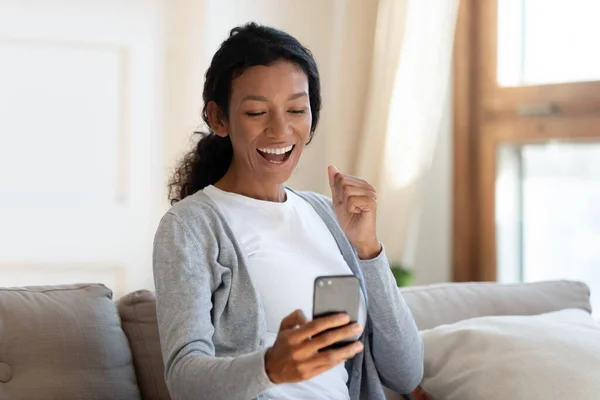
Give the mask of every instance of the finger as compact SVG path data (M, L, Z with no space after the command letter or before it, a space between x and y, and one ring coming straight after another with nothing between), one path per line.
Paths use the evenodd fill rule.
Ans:
M280 331L285 330L292 329L299 325L304 325L306 322L306 318L301 309L297 309L282 320L280 326Z
M349 213L358 214L365 212L371 212L376 210L376 206L377 202L376 198L367 196L349 196L346 201L346 208Z
M329 183L330 187L333 187L334 186L335 178L336 174L339 172L337 168L335 166L331 165L329 165L328 168Z
M335 315L315 319L305 324L293 332L290 336L290 343L294 344L298 344L326 330L343 326L350 322L350 317L346 314L337 314Z
M310 348L311 352L317 352L317 351L340 341L350 339L362 333L363 329L358 323L354 323L347 326L340 328L332 330L326 332L313 337L310 341Z
M332 199L334 203L334 204L338 204L341 200L341 194L338 190L338 188L336 185L337 178L341 175L336 167L332 165L331 164L328 168L329 183L332 195Z
M310 359L305 362L307 368L316 370L324 367L329 369L353 357L362 351L364 347L362 343L358 341L356 341L341 348L329 350L323 352L317 353Z
M320 350L325 348L335 343L345 340L349 342L355 341L354 337L359 337L363 329L358 323L344 325L340 328L333 328L309 338L305 337L299 342L295 343L293 339L289 335L288 338L289 342L294 350L296 360L308 360L316 353Z
M360 178L350 175L340 173L336 178L338 184L343 187L346 186L353 186L363 188L372 192L376 192L375 187L370 184L366 181Z
M366 188L348 185L345 185L342 190L343 196L345 200L353 196L360 197L372 197L377 200L377 196L376 192Z

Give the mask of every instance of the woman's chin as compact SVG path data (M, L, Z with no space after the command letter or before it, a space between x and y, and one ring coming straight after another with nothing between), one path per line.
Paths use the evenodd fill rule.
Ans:
M262 175L262 179L270 182L274 184L283 184L289 180L293 172L294 167L293 169L290 165L290 168L283 169L276 171L270 170L264 171Z

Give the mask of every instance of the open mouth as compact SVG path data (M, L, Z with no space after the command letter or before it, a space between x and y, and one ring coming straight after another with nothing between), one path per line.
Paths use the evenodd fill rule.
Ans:
M291 145L283 148L260 148L256 151L265 159L269 162L275 164L281 164L285 162L290 156L294 149L295 145Z

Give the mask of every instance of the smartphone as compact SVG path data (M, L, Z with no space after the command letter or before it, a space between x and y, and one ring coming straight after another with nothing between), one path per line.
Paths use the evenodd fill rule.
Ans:
M358 278L353 275L336 275L334 276L320 276L315 279L314 284L313 307L313 319L319 318L340 313L347 313L350 317L350 324L356 322L358 319L360 296L360 284ZM358 340L361 334L355 336L335 343L318 351L324 351L339 348Z

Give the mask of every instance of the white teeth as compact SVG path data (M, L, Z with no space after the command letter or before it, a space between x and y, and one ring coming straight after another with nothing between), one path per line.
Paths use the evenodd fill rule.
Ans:
M284 148L275 149L273 148L258 148L258 150L264 153L273 154L278 154L278 155L287 153L288 152L293 149L293 145L291 145Z

